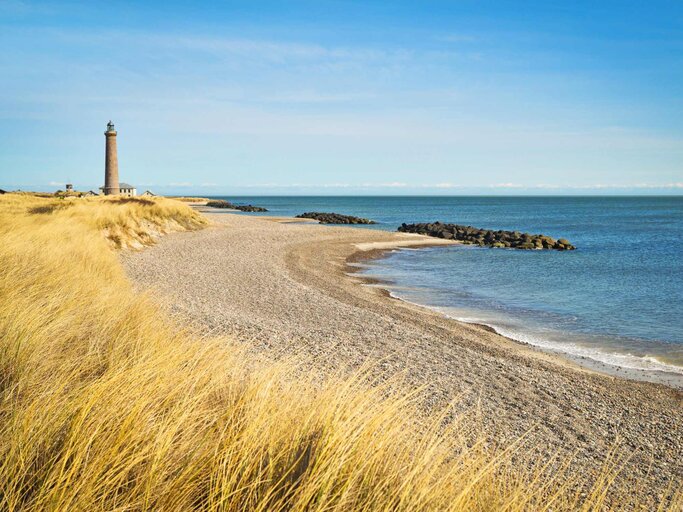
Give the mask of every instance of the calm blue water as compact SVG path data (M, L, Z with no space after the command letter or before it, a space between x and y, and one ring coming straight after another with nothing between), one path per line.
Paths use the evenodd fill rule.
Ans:
M368 229L394 230L403 222L441 221L472 225L483 228L517 230L567 238L579 248L573 252L504 250L467 246L395 251L386 258L372 262L363 270L366 274L385 279L394 296L435 308L455 318L491 325L504 334L519 340L625 367L683 373L683 197L225 197L237 203L248 203L268 207L270 215L292 216L305 211L329 211L366 217L381 223Z

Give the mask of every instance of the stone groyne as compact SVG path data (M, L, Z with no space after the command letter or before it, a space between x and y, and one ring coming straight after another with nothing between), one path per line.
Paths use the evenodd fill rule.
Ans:
M295 216L298 218L306 218L318 220L322 224L376 224L376 222L368 219L334 213L314 212L308 212Z
M245 212L265 212L269 211L265 208L251 205L236 205L228 201L222 200L213 200L207 202L206 206L210 207L219 208L232 209Z
M440 238L457 240L467 244L492 247L531 250L535 249L574 250L575 246L564 238L556 239L545 235L524 233L518 231L490 230L455 224L448 224L439 222L429 223L403 224L397 229L400 232L421 234Z

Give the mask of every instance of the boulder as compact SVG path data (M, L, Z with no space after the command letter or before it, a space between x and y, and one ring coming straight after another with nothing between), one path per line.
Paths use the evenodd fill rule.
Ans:
M206 206L215 208L236 209L235 207L236 206L231 203L227 201L223 200L211 200L206 203Z
M565 239L556 240L546 235L538 234L523 233L518 231L490 230L455 224L443 223L438 221L432 223L402 224L397 230L401 232L414 233L447 239L452 239L460 241L465 244L473 244L501 248L538 249L572 250L576 248ZM321 214L325 215L335 215L333 214Z
M236 205L228 201L222 200L211 200L206 203L206 206L216 208L230 209L247 212L265 212L269 211L265 208L251 205Z
M307 213L300 214L295 217L300 218L308 218L317 220L322 224L376 224L376 222L368 219L334 213L316 212L305 212ZM419 231L408 231L411 226L404 224L399 229L399 231L412 232L421 232ZM418 228L418 230L422 230L422 228ZM430 231L434 231L433 227ZM440 225L440 230L443 228Z
M247 212L265 212L269 211L265 208L251 205L238 205L234 208L240 211Z

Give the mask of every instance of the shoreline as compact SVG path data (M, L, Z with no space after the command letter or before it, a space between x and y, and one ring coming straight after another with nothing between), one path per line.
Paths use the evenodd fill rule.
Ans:
M352 264L386 258L391 252L408 248L416 249L458 245L463 243L456 240L449 240L422 235L380 230L396 237L406 238L406 240L364 242L353 244L357 250L347 257L347 275L352 275L368 285L377 286L389 298L429 310L459 324L471 325L491 332L517 346L536 352L540 352L556 358L558 363L576 365L579 369L629 381L646 382L661 385L678 390L683 390L683 374L661 370L646 370L607 363L590 357L572 353L563 349L528 342L503 333L495 325L474 321L469 321L449 315L435 307L411 301L393 294L385 280L374 277L360 275L360 269ZM317 225L323 227L343 229L368 229L360 226L324 225L313 219L267 215L263 216L252 216L259 219L281 223L296 223ZM229 213L240 215L238 210L224 210L208 207L203 203L192 203L193 208L204 214L214 214ZM422 239L415 240L416 235Z
M365 284L376 286L389 298L429 310L459 324L472 325L491 332L517 346L549 355L558 359L558 363L575 365L584 370L628 381L646 382L665 386L678 390L683 390L683 374L661 370L649 370L634 368L607 363L587 356L572 353L563 349L528 342L503 333L497 326L475 321L469 321L449 315L435 307L411 301L393 294L389 287L382 286L390 283L379 278L360 275L360 269L352 264L386 258L393 251L409 248L418 249L457 245L462 245L461 241L436 238L425 235L379 230L397 237L406 238L406 240L360 242L353 245L358 249L347 257L348 274L362 280ZM251 217L281 223L294 223L309 224L331 228L368 230L361 226L324 225L313 219L265 215ZM207 207L205 203L191 203L192 207L203 214L233 214L240 215L240 211ZM422 237L418 241L414 237Z
M399 243L393 245L389 242L371 247L361 247L347 258L348 268L348 274L360 279L367 285L376 286L384 292L387 297L418 307L425 308L458 323L476 326L487 330L517 345L528 348L533 351L539 351L559 358L565 362L570 362L584 369L608 376L631 381L647 382L666 386L679 390L683 390L683 374L661 370L648 370L607 363L587 356L572 353L561 348L536 344L519 339L501 332L497 326L477 321L469 321L449 315L436 307L408 300L393 293L389 281L375 276L365 276L361 274L362 268L353 264L387 258L391 252L403 249L407 247L422 248L437 247L447 245L456 245L461 243L440 239L434 239L439 243L429 244L403 245Z
M368 378L377 384L399 380L409 393L419 390L420 402L427 412L450 406L446 421L474 414L487 438L495 444L512 442L523 437L532 439L530 448L542 460L552 457L572 457L572 472L589 477L618 445L628 459L625 473L628 481L618 485L622 495L637 485L639 498L661 496L671 478L683 473L683 393L673 387L606 375L578 364L561 355L548 353L498 335L488 327L462 323L427 308L391 298L389 293L353 272L353 261L381 256L402 238L385 231L284 222L257 216L206 213L214 226L199 232L171 234L159 240L156 246L121 256L127 273L138 289L152 289L156 299L186 326L211 335L233 335L244 341L251 351L272 359L294 358L305 372L324 378L369 368ZM434 239L420 240L421 245L432 243Z
M443 316L454 322L480 327L498 335L517 345L555 356L575 364L584 369L608 376L631 381L647 382L666 386L679 390L683 390L683 374L661 370L648 370L607 363L591 357L573 353L563 349L525 341L504 333L495 325L477 321L470 321L450 315L437 307L411 301L394 293L391 289L391 283L384 279L373 276L365 276L360 274L363 268L352 265L364 261L381 259L387 256L390 251L402 249L400 247L377 250L377 254L366 257L364 253L360 252L350 260L349 273L355 277L364 281L367 285L376 286L385 292L386 296L398 301L427 309ZM611 353L605 352L606 356Z

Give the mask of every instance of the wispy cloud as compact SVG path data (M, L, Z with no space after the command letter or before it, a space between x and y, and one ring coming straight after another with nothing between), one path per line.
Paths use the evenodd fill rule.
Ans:
M637 183L633 184L617 183L610 184L606 183L584 184L580 185L570 184L535 184L527 185L507 183L488 185L487 188L498 189L527 189L570 190L598 190L609 189L613 190L626 189L683 189L683 183L679 182L673 183L664 183L660 184L652 183Z
M101 148L94 139L111 115L120 127L121 166L132 183L152 182L175 188L313 189L440 193L457 193L478 188L515 194L525 190L661 190L681 191L683 127L680 121L680 91L669 86L680 73L665 57L649 62L641 86L652 94L627 95L632 70L620 60L617 81L602 71L613 64L601 54L572 67L550 48L531 48L530 37L491 31L487 24L443 23L455 31L424 31L409 23L381 27L381 36L360 24L352 39L332 22L332 31L274 24L256 32L237 15L229 24L189 16L180 29L143 28L129 20L142 19L143 7L132 7L126 20L108 24L112 30L97 30L96 8L79 11L79 23L72 23L73 6L65 5L48 24L44 19L16 16L27 23L5 23L2 38L22 52L4 52L0 82L0 177L5 183L10 170L37 183L66 176L85 183L101 164ZM34 2L0 1L0 8L20 10ZM479 52L487 57L483 64L470 58ZM542 51L548 60L540 63L532 58ZM653 83L656 72L669 79Z
M402 182L390 182L386 183L364 183L360 186L367 188L404 188L410 186L406 183Z
M118 29L95 31L83 30L78 32L53 29L45 29L46 33L65 42L110 46L114 41L117 45L131 45L143 52L165 50L177 50L209 54L219 58L237 57L250 59L254 63L282 63L295 61L353 61L373 62L407 58L416 54L413 50L400 47L327 44L290 40L208 36L189 33L152 32L132 29L126 31Z
M683 182L675 182L673 183L656 184L652 183L620 184L604 184L578 185L569 185L560 188L579 189L683 189ZM548 186L543 186L544 188L548 188Z
M520 188L524 188L524 185L513 183L500 183L498 184L490 185L490 188L502 188L511 189Z
M408 54L405 50L390 51L365 47L350 47L283 41L251 39L239 39L216 37L160 35L150 37L142 36L146 41L174 48L182 48L212 53L218 55L237 55L245 57L257 57L269 61L282 62L293 59L302 60L332 59L337 60L362 60L366 61L384 59L393 55L400 56Z

